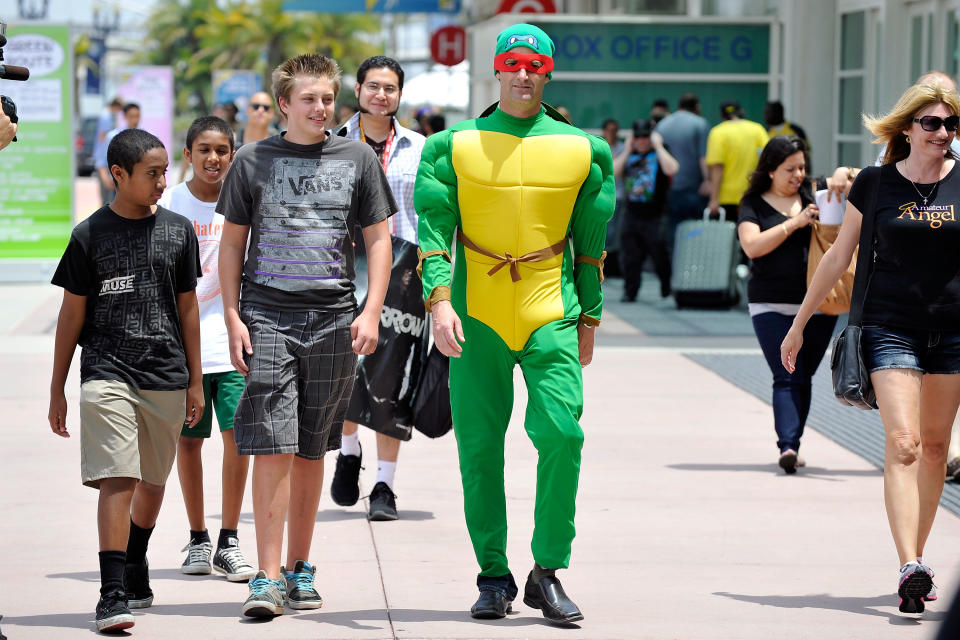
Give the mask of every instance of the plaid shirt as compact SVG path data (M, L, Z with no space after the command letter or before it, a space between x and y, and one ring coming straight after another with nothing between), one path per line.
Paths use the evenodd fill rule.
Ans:
M386 176L399 209L389 220L392 235L414 243L418 243L417 228L417 216L414 208L413 199L414 188L421 154L425 141L424 136L402 126L394 116L393 121L395 136L388 160ZM355 140L362 140L359 124L360 113L356 113L342 128L337 134Z

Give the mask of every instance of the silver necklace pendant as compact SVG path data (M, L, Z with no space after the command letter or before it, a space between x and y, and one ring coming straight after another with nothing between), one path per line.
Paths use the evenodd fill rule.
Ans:
M937 189L942 178L938 179L934 184L927 196L924 196L917 186L915 182L907 175L908 179L911 183L918 194L923 201L923 205L927 207L928 199L933 196L934 191ZM906 158L901 162L903 162L904 170L905 176L908 171L906 165Z

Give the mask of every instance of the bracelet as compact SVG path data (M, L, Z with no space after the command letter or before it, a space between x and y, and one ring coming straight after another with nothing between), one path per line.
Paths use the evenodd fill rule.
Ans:
M785 222L781 223L781 225L785 235L785 237L789 237L789 235L790 235Z

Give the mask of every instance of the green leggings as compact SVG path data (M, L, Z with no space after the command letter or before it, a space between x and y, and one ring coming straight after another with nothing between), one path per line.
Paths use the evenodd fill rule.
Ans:
M525 379L529 398L524 427L538 452L535 524L531 547L534 559L543 568L556 569L568 566L575 531L574 520L583 435L579 422L583 404L582 371L579 363L576 318L567 318L552 322L536 330L521 351L512 351L492 329L461 312L466 340L461 357L450 360L450 385L453 422L458 445L466 521L482 576L497 577L510 573L506 556L507 526L504 484L504 440L513 405L513 368L519 363Z

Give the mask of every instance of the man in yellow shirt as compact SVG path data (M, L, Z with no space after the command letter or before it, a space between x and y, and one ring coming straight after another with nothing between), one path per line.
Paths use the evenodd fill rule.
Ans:
M721 105L722 122L711 129L707 141L706 162L708 166L711 185L711 193L708 206L710 213L716 215L721 206L725 211L726 219L736 221L741 197L746 189L750 175L756 167L759 155L769 139L764 127L758 123L743 119L743 112L738 102L729 100Z

